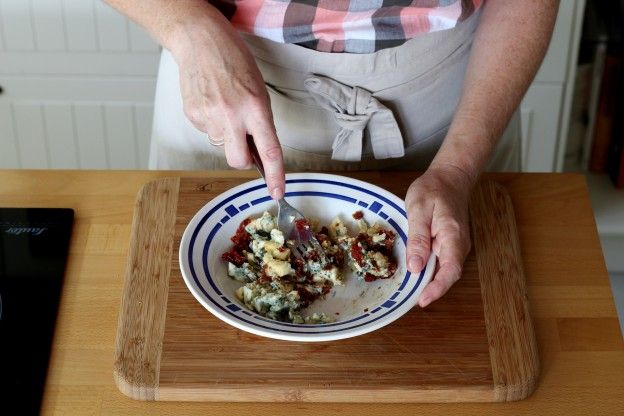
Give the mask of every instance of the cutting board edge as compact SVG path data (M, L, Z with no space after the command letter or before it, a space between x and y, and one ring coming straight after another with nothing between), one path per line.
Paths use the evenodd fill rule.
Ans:
M513 203L505 187L501 183L482 179L471 198L485 197L485 193L489 193L490 198L497 199L503 203L493 207L503 207L512 215L505 217L508 221L500 221L501 212L491 210L478 212L475 207L485 208L484 204L470 204L472 229L474 234L480 236L487 235L487 230L495 232L506 241L505 247L509 252L495 253L487 252L478 257L479 275L481 282L482 295L494 382L494 395L497 402L517 401L529 397L536 388L540 373L539 357L533 324L531 318L528 297ZM509 331L499 330L502 326L515 327L520 339L513 339L508 336ZM497 264L498 268L482 274L482 268L489 264ZM484 244L480 244L480 240L475 238L476 249L483 248ZM499 277L486 283L487 277ZM475 228L482 226L481 232L476 233ZM482 221L474 221L473 218L480 218ZM485 262L489 255L490 262Z
M158 385L150 386L146 385L142 385L133 381L128 377L129 375L124 373L123 370L116 366L113 370L113 377L115 384L120 392L126 396L134 400L145 401L157 401L162 400L159 396L159 389Z
M430 403L469 402L478 403L497 402L496 393L491 387L483 385L470 387L449 385L426 389L392 388L368 388L355 387L351 389L313 388L286 388L280 387L248 388L207 386L184 389L163 387L159 389L158 401L166 401L224 402L223 397L228 397L228 402L262 402L321 403Z
M146 183L137 194L134 210L129 249L116 336L115 361L113 372L114 381L120 392L131 398L139 400L158 400L159 375L169 284L169 272L172 260L173 240L180 178L175 177L157 179ZM147 262L152 280L146 281L137 271L142 254L160 252L159 261ZM150 221L163 225L155 228L157 231L148 235L141 235L139 225L144 221ZM150 203L155 199L161 200L163 205ZM151 285L151 290L142 290L146 285ZM165 305L161 308L155 307L159 302ZM148 319L142 319L143 313L147 313ZM157 244L164 240L167 244Z

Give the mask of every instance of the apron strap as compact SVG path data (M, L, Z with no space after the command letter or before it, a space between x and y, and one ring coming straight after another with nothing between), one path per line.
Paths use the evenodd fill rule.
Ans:
M402 136L395 118L392 112L382 104L368 91L359 87L351 87L338 82L330 78L316 75L305 80L304 85L316 102L322 107L334 113L334 118L340 129L332 145L332 159L344 161L361 161L363 133L365 127L369 134L374 157L377 159L396 158L404 156L405 150Z

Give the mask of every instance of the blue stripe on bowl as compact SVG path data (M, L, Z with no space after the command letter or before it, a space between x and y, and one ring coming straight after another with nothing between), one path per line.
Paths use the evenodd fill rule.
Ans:
M240 191L226 198L208 211L198 223L191 236L189 243L189 249L187 258L191 274L200 291L210 300L213 305L242 322L271 331L299 334L320 334L338 332L349 330L362 326L370 324L386 316L404 304L416 291L420 286L426 270L426 268L422 270L415 285L407 296L393 308L388 310L383 314L369 321L355 325L350 327L327 331L323 330L317 331L295 331L283 329L279 329L251 322L239 316L232 313L214 300L206 291L200 283L195 270L195 266L193 262L193 248L200 230L207 220L219 209L225 204L234 199L245 194L259 189L265 187L263 183ZM286 183L323 183L336 185L353 189L366 193L384 201L392 206L406 218L406 212L395 203L385 197L374 192L355 185L342 183L328 180L300 179L286 180ZM216 224L210 233L206 241L202 255L202 262L205 268L206 276L213 289L218 295L223 295L213 281L207 269L207 255L210 244L221 224ZM407 272L400 289L404 288L407 283L410 273ZM393 220L393 226L399 233L400 229ZM405 244L405 235L401 230L400 234ZM322 328L328 325L314 325ZM265 201L270 199L270 197L264 197ZM274 324L278 321L270 321Z
M239 208L240 211L243 211L249 208L251 206L247 203L240 205Z
M189 248L189 265L191 268L191 272L195 280L202 290L203 292L203 287L200 285L195 273L191 255L192 255L192 245ZM207 241L212 241L216 232L220 229L222 225L218 222L213 228L208 236ZM208 246L205 246L202 255L202 264L207 265L208 250ZM223 295L216 285L213 283L211 278L207 279L211 285L213 289L219 296ZM199 230L199 226L195 231L190 242L194 244L194 239L196 238L196 234ZM216 302L211 298L212 303Z
M265 202L271 200L271 197L269 196L265 196L251 201L251 205L253 205L254 206Z
M284 195L289 196L313 196L328 197L342 200L350 202L355 204L357 200L353 198L338 194L322 192L318 191L298 191L294 192L288 192Z
M382 211L380 211L379 214L383 219L388 219L388 215Z
M329 184L352 189L365 193L374 197L388 204L398 211L402 215L407 218L405 210L398 205L393 201L384 196L377 193L368 189L360 187L361 186L336 181L332 180L320 179L290 179L285 181L288 183L318 183Z
M228 221L230 217L226 215L226 216L223 217L220 222L223 224L224 224Z
M240 307L234 304L230 304L226 305L227 308L234 312L240 311L241 309Z
M381 305L381 306L385 308L390 308L396 304L396 302L392 300L388 300Z
M225 210L230 216L232 216L236 215L239 211L232 205L230 205L226 207Z
M376 201L375 201L370 205L369 210L370 210L376 213L383 207L383 205Z
M388 222L397 232L403 241L405 244L407 239L407 238L404 232L392 218L390 218L389 217Z
M358 204L360 206L366 208L368 207L368 204L367 203L363 201L359 201Z
M382 308L380 307L379 307L375 308L375 309L371 311L371 314L373 314L381 310Z

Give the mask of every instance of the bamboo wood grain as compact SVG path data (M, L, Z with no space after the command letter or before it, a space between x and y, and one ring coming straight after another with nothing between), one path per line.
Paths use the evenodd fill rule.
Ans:
M523 399L533 390L534 384L518 385L527 377L534 379L537 371L536 355L532 356L516 340L534 344L530 318L525 326L514 323L518 316L510 312L504 321L496 319L504 307L491 306L484 311L484 297L492 304L497 297L523 306L522 312L527 311L521 262L517 245L513 212L508 199L497 198L490 191L491 185L487 183L476 192L481 196L472 201L478 206L473 219L480 237L465 264L464 275L449 294L426 310L416 308L391 325L367 335L335 342L315 344L278 341L256 336L234 329L211 315L194 299L182 281L176 254L172 258L166 306L165 330L161 338L141 337L154 345L155 350L162 346L157 382L150 394L138 397L147 400L223 401L421 402L478 401L502 401ZM242 181L181 178L179 185L177 212L168 211L168 215L176 218L174 254L178 251L180 238L190 219L207 201ZM506 284L497 284L497 280L482 276L499 267L496 255L498 251L505 253L504 260L509 264ZM403 184L394 182L388 189L401 195ZM141 225L136 228L146 234L168 235L152 232L152 227ZM151 206L160 205L160 194L152 194ZM124 339L130 331L120 327L119 338ZM123 392L136 398L136 387ZM129 263L141 267L131 253ZM171 192L179 184L170 182ZM498 210L487 210L494 204ZM130 363L134 372L137 363ZM495 329L485 328L488 323ZM513 335L506 338L500 333Z
M114 378L119 389L125 394L133 398L143 400L153 400L158 398L159 375L169 282L169 273L173 253L175 213L178 199L179 178L167 178L148 183L142 188L137 197L131 235L131 244L119 317Z
M510 401L523 399L532 393L535 388L539 371L539 358L531 318L518 238L511 199L503 187L491 181L481 182L473 194L470 206L472 233L475 249L479 254L477 258L486 325L489 342L494 382L494 396L496 401Z

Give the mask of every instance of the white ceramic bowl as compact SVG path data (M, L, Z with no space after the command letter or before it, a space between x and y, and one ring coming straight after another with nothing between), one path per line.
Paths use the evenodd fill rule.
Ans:
M361 209L368 224L379 222L397 233L394 253L399 265L393 278L368 283L360 280L345 266L345 285L334 289L324 298L314 302L304 313L323 312L337 320L333 323L313 325L278 322L261 316L245 307L235 296L235 290L242 285L227 275L227 263L221 260L221 254L231 246L230 238L242 220L250 216L260 216L265 209L277 215L276 205L270 198L263 180L254 180L231 189L206 204L191 220L182 237L179 255L181 271L187 286L196 299L215 316L239 329L258 335L278 339L296 341L325 341L349 338L379 329L397 319L411 309L417 302L421 292L432 276L436 259L432 253L424 270L417 276L407 271L405 259L405 245L407 234L407 222L404 201L387 191L369 183L337 175L311 173L287 174L286 181L287 201L309 218L317 218L323 226L339 215L354 232L356 227L351 214Z

